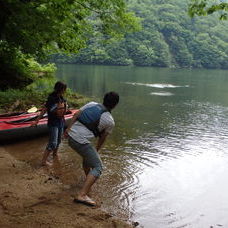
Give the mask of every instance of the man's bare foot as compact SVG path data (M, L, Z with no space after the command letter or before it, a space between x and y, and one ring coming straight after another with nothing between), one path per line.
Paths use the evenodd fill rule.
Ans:
M75 203L79 203L84 204L88 206L96 206L96 202L86 195L84 196L79 196L76 198L74 200Z

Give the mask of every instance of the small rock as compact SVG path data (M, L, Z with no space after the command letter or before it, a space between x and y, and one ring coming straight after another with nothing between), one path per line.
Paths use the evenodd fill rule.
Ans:
M69 185L65 185L64 184L63 189L68 190L72 187Z
M136 227L140 224L138 222L134 222L131 224L135 227Z

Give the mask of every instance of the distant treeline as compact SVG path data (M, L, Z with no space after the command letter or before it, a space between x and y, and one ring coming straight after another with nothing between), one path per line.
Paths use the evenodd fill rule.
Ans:
M186 1L180 0L127 0L128 4L129 10L134 11L136 15L142 19L142 30L134 33L128 34L120 41L109 42L105 42L105 38L98 30L89 41L87 48L83 49L76 55L69 57L61 55L53 55L53 62L71 63L92 64L121 65L154 66L163 67L172 67L215 68L228 69L228 21L222 21L218 19L218 15L214 15L203 17L190 18L187 13L187 5Z

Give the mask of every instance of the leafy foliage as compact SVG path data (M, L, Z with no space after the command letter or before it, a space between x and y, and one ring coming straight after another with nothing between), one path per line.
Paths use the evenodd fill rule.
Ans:
M32 82L32 78L28 69L28 63L26 60L26 55L25 55L19 50L15 48L10 46L5 42L0 41L0 89L6 89L9 85L13 87L18 88L24 85Z
M219 16L221 20L226 20L228 19L228 15L226 11L228 11L228 2L220 2L214 3L208 0L192 0L190 5L189 6L189 15L192 17L196 15L201 16L209 15L215 13L215 12L219 12L220 14L220 16Z
M49 51L74 52L85 46L88 34L90 34L93 29L100 29L104 34L115 36L120 36L126 30L133 30L137 24L136 23L136 19L132 13L126 12L125 8L124 1L120 0L105 0L107 1L98 0L94 1L90 0L38 0L34 1L30 0L5 0L0 1L1 28L0 33L0 39L7 41L7 43L19 49L24 53L34 54L42 57ZM89 20L89 17L93 17L93 19L99 22L94 26L93 21Z
M42 65L37 62L30 55L22 53L21 51L14 47L10 47L6 42L0 42L0 77L1 75L0 82L0 89L5 90L10 87L19 88L23 87L38 78L40 74L51 75L55 72L56 68L54 64L50 64Z
M25 60L28 57L32 57L36 60L42 60L48 55L52 53L69 53L76 52L86 46L87 39L92 33L98 31L106 36L106 39L113 37L121 38L126 31L133 31L139 27L137 18L132 13L127 11L124 0L35 0L0 0L0 59L1 61L0 76L1 89L6 86L11 87L15 87L14 81L19 87L25 85L31 82L30 72L27 69L27 64Z

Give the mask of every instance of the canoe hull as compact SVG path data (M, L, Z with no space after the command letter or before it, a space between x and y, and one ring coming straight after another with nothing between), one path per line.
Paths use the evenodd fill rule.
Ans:
M11 129L5 130L0 132L0 142L4 142L6 141L8 142L13 141L16 139L24 139L33 137L44 134L48 132L48 128L46 124L43 124L36 127L23 127L15 129Z
M33 122L28 122L20 124L10 124L10 122L0 123L0 142L3 143L10 143L15 141L16 140L27 139L46 134L48 133L47 118L40 120L38 125L35 127L31 127L31 123ZM70 115L66 115L65 118L65 126L68 126L69 122L70 122L73 115L77 110L72 110L72 112Z

